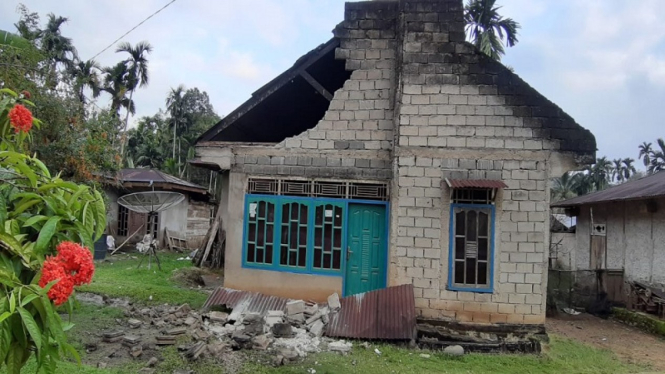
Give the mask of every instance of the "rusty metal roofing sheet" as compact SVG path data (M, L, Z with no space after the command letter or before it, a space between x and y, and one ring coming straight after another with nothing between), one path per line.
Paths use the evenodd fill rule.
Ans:
M326 331L326 335L331 337L369 339L398 340L413 340L416 327L416 315L413 285L409 284L359 294L347 297L341 299L341 308L338 313L331 315Z
M508 187L503 181L497 180L478 180L456 179L446 179L445 180L447 184L450 188L495 188L495 189Z
M628 182L600 191L553 204L552 207L571 207L589 204L630 200L637 200L665 196L665 172L658 172L658 173L633 181Z
M211 294L204 304L203 308L208 308L217 305L223 305L231 309L235 312L246 313L264 314L268 311L273 310L284 310L287 303L290 299L250 292L231 289L229 288L219 287Z

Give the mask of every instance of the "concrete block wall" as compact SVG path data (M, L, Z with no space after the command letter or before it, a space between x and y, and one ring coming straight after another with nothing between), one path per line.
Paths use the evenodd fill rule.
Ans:
M558 152L594 153L595 145L581 141L566 144L576 125L572 119L504 67L476 51L474 47L465 42L462 2L458 0L428 1L401 1L403 22L400 36L401 75L396 107L397 135L394 164L396 185L393 189L392 219L394 230L391 239L391 284L413 283L416 291L416 308L423 317L455 320L460 322L538 324L544 323L549 222L548 206L549 200L550 154ZM448 291L449 220L451 191L441 182L445 179L500 179L508 185L496 197L494 264L494 289L492 294Z

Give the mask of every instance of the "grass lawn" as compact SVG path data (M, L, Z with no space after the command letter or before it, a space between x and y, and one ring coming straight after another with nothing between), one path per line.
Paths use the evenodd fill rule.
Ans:
M599 350L580 343L552 336L551 342L540 356L534 355L495 355L471 354L460 357L450 357L436 352L411 350L380 344L368 349L356 346L351 354L344 356L332 353L322 353L310 356L302 364L272 368L250 363L245 368L246 373L284 374L306 373L309 368L315 369L317 374L346 373L380 374L399 373L501 373L509 374L528 373L633 373L645 371L645 367L623 364L609 351ZM429 354L430 358L419 357L421 353ZM376 346L381 352L380 356L373 351Z
M346 356L333 353L312 354L301 363L275 368L257 363L270 361L269 352L247 351L248 360L243 364L236 360L243 373L285 374L296 373L307 373L315 368L317 374L336 373L390 374L395 373L502 373L510 374L529 373L632 373L648 371L647 367L624 364L611 352L594 348L572 340L551 336L552 342L545 346L542 355L490 355L472 354L456 358L429 351L411 350L386 344L373 345L368 349L359 346ZM176 261L180 254L160 254L163 270L142 268L136 269L139 260L125 257L98 264L92 285L80 287L80 291L89 292L115 297L127 297L140 304L153 304L168 303L173 305L187 303L196 309L202 305L208 295L198 290L184 286L173 278L174 272L192 266L190 261ZM75 311L72 321L75 325L68 333L71 342L85 359L93 365L99 361L94 352L86 356L84 342L97 341L99 332L117 326L115 318L125 318L121 309L111 307L80 304ZM178 368L189 368L200 374L225 372L224 365L205 361L190 363L183 359L174 346L161 351L162 360L157 367L157 373L171 373ZM145 363L130 361L117 368L103 369L67 362L60 363L57 374L82 373L104 373L113 374L137 372ZM35 372L35 361L30 361L23 372ZM422 353L430 354L429 358L420 357ZM375 353L374 348L381 350L381 356ZM0 374L6 373L0 369Z
M158 270L154 262L151 269L147 270L147 258L143 262L141 268L136 268L142 255L135 255L136 259L124 256L116 258L107 258L107 261L96 264L96 270L91 285L76 288L82 292L88 292L105 295L112 297L128 297L133 301L148 305L168 303L175 305L187 303L194 308L199 308L206 300L207 294L195 289L188 288L173 280L174 271L191 266L191 261L180 261L176 260L184 254L173 253L159 253L162 270Z

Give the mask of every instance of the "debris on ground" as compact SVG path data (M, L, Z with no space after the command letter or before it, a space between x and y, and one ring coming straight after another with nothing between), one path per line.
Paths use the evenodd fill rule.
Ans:
M454 345L444 348L443 353L448 355L455 356L463 356L464 354L464 349L462 346L458 345Z
M324 336L330 317L340 310L339 296L335 294L327 298L332 304L323 304L302 300L292 300L283 304L283 308L266 310L260 313L251 312L249 302L239 303L233 308L203 312L194 310L187 304L177 306L161 305L151 307L128 305L124 311L125 318L117 319L118 327L98 334L101 339L86 345L86 350L95 351L100 347L111 353L101 357L98 366L105 366L111 357L123 357L144 362L142 373L153 372L159 361L159 351L168 346L175 346L185 360L195 361L206 357L224 361L236 351L252 350L266 353L274 365L289 364L312 353L327 351L345 354L352 350L353 345L350 341L331 339ZM87 297L96 301L96 297Z

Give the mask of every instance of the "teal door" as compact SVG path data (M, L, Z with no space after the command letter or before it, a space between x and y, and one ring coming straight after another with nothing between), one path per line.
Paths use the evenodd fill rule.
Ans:
M387 249L386 210L385 206L375 205L349 204L349 210L347 252L347 258L344 291L345 295L351 295L382 288L386 286Z

